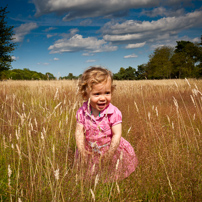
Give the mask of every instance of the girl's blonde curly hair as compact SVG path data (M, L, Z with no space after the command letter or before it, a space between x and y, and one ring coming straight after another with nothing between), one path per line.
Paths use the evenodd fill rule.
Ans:
M113 92L114 88L115 90L115 85L113 85L113 77L112 72L104 68L100 67L90 67L85 71L84 72L80 78L78 82L79 92L82 96L85 101L86 101L88 92L86 91L91 91L93 87L93 85L98 84L103 82L107 82L108 79L111 79L111 91Z

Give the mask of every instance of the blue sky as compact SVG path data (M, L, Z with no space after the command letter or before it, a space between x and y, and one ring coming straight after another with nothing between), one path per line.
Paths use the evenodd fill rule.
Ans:
M44 73L48 72L53 73L56 77L65 76L72 72L75 75L80 75L88 66L103 66L109 69L114 73L117 73L121 67L127 68L131 66L137 69L137 66L148 62L150 54L158 47L164 45L176 47L176 41L183 40L188 40L194 42L200 42L200 37L202 34L202 0L193 1L189 0L171 0L167 1L163 0L1 0L0 5L2 8L8 5L7 10L8 11L7 18L8 25L14 26L14 40L17 45L16 49L12 53L12 57L16 60L12 63L12 67L20 69L27 68L31 70Z

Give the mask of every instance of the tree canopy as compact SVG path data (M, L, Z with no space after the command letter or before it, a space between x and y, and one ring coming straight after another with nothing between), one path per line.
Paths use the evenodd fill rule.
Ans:
M20 70L22 69L16 69L4 71L2 73L2 78L4 79L21 80L52 80L56 79L53 74L52 74L48 72L45 74L39 73L41 72L32 71L28 69L24 68L26 69Z
M138 66L137 71L135 68L129 67L125 69L121 67L118 73L114 74L114 79L119 80L129 80L133 79L137 80L142 79L161 79L184 78L202 78L202 35L201 38L201 43L195 43L188 41L177 41L176 47L174 48L168 46L164 46L156 48L153 53L149 57L148 63L144 64Z
M13 26L8 26L6 20L6 15L8 12L6 11L7 7L4 8L0 7L0 78L1 76L2 71L10 69L11 65L11 63L13 60L10 54L15 48L15 44L13 42L12 44L13 37L12 39L13 31Z

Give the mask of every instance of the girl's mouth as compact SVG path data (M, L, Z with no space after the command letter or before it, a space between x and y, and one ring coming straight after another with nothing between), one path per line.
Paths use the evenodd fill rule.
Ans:
M101 104L98 104L99 109L100 108L104 108L105 107L105 103Z

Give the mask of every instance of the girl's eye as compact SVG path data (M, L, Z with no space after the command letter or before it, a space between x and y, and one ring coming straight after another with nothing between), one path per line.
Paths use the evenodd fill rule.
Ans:
M106 92L106 94L110 94L112 92Z

